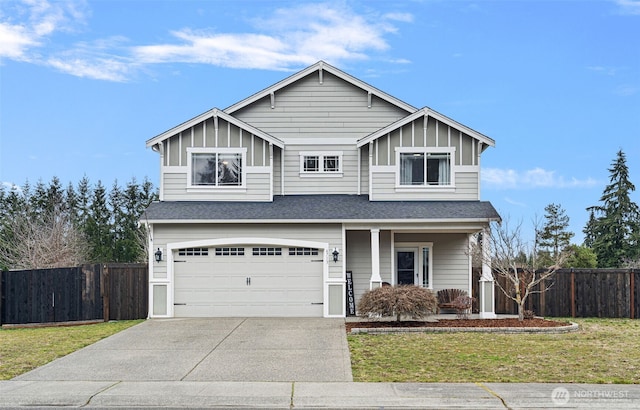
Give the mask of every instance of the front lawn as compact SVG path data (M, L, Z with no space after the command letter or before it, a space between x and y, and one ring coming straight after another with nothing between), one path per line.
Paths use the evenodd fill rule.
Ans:
M65 327L24 328L6 329L0 329L0 380L7 380L26 372L95 342L141 322L143 320L131 320Z
M578 332L562 334L503 334L481 333L414 333L379 335L356 334L348 336L354 381L361 382L532 382L555 383L640 383L640 356L638 352L640 336L640 320L622 319L577 319L571 318L566 320L578 323L581 328Z

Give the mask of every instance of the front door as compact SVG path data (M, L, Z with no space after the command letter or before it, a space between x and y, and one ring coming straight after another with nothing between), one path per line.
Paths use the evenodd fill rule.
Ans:
M396 249L396 269L397 285L410 285L419 284L418 257L418 249Z

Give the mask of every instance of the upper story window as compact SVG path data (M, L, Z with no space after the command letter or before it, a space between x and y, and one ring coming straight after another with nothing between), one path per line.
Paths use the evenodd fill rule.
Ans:
M244 186L244 168L246 152L246 148L188 148L189 187L240 187Z
M314 175L329 176L342 176L342 152L300 152L300 170L301 176L310 176Z
M454 152L454 148L437 148L419 149L413 148L399 148L397 152L398 175L399 173L398 181L400 186L414 187L435 186L449 186L453 185L452 178L452 160Z

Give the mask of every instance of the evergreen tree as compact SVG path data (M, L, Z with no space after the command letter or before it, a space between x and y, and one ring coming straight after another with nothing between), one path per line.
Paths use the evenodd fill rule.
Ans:
M546 214L544 216L545 221L543 227L537 234L537 247L549 257L551 263L555 263L560 252L570 245L570 240L575 234L567 230L569 225L569 219L561 205L552 203L545 207Z
M89 208L89 212L84 231L90 247L89 257L92 262L109 262L113 261L112 254L113 254L110 215L110 211L107 204L107 197L106 190L99 180L93 192L92 201Z
M586 224L584 230L583 228L584 238L583 245L589 248L593 248L595 242L596 236L595 228L596 230L596 220L595 213L594 209L591 207L586 209L589 211L589 219Z
M573 268L597 268L597 258L594 252L589 248L583 245L583 246L572 244L567 247L566 250L569 255L565 264L564 263L564 267Z
M85 227L88 221L90 213L91 198L93 193L89 180L86 175L85 175L78 184L77 193L77 207L78 225Z
M15 186L11 188L0 186L0 269L37 267L33 264L42 262L47 266L59 266L58 263L109 262L146 262L148 253L147 233L144 224L139 224L139 220L147 206L158 197L152 183L145 179L141 185L134 178L124 187L119 186L116 180L109 193L99 180L94 189L85 175L75 189L72 182L64 190L58 177L54 177L48 185L40 181L33 187L26 181L23 187Z
M629 172L626 162L625 154L620 150L609 171L610 175L610 184L606 186L600 199L601 205L594 206L586 209L593 214L585 228L586 241L590 244L597 257L599 267L620 267L626 260L637 260L640 256L640 211L637 204L631 200L630 193L634 191L635 187L629 179Z

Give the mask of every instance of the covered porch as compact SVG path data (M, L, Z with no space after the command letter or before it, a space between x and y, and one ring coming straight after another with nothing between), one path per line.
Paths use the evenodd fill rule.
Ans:
M477 287L479 314L480 318L495 318L493 284L488 266L482 267L481 271L490 275L474 275L472 248L476 233L486 230L486 226L463 226L450 223L446 226L437 227L415 224L408 226L382 226L376 227L350 226L345 228L345 271L352 279L353 298L356 304L365 291L387 284L394 285L410 284L431 289L435 292L439 290L452 288L465 290L469 295L473 295L473 288ZM480 258L487 264L486 258ZM474 287L474 280L479 282Z

